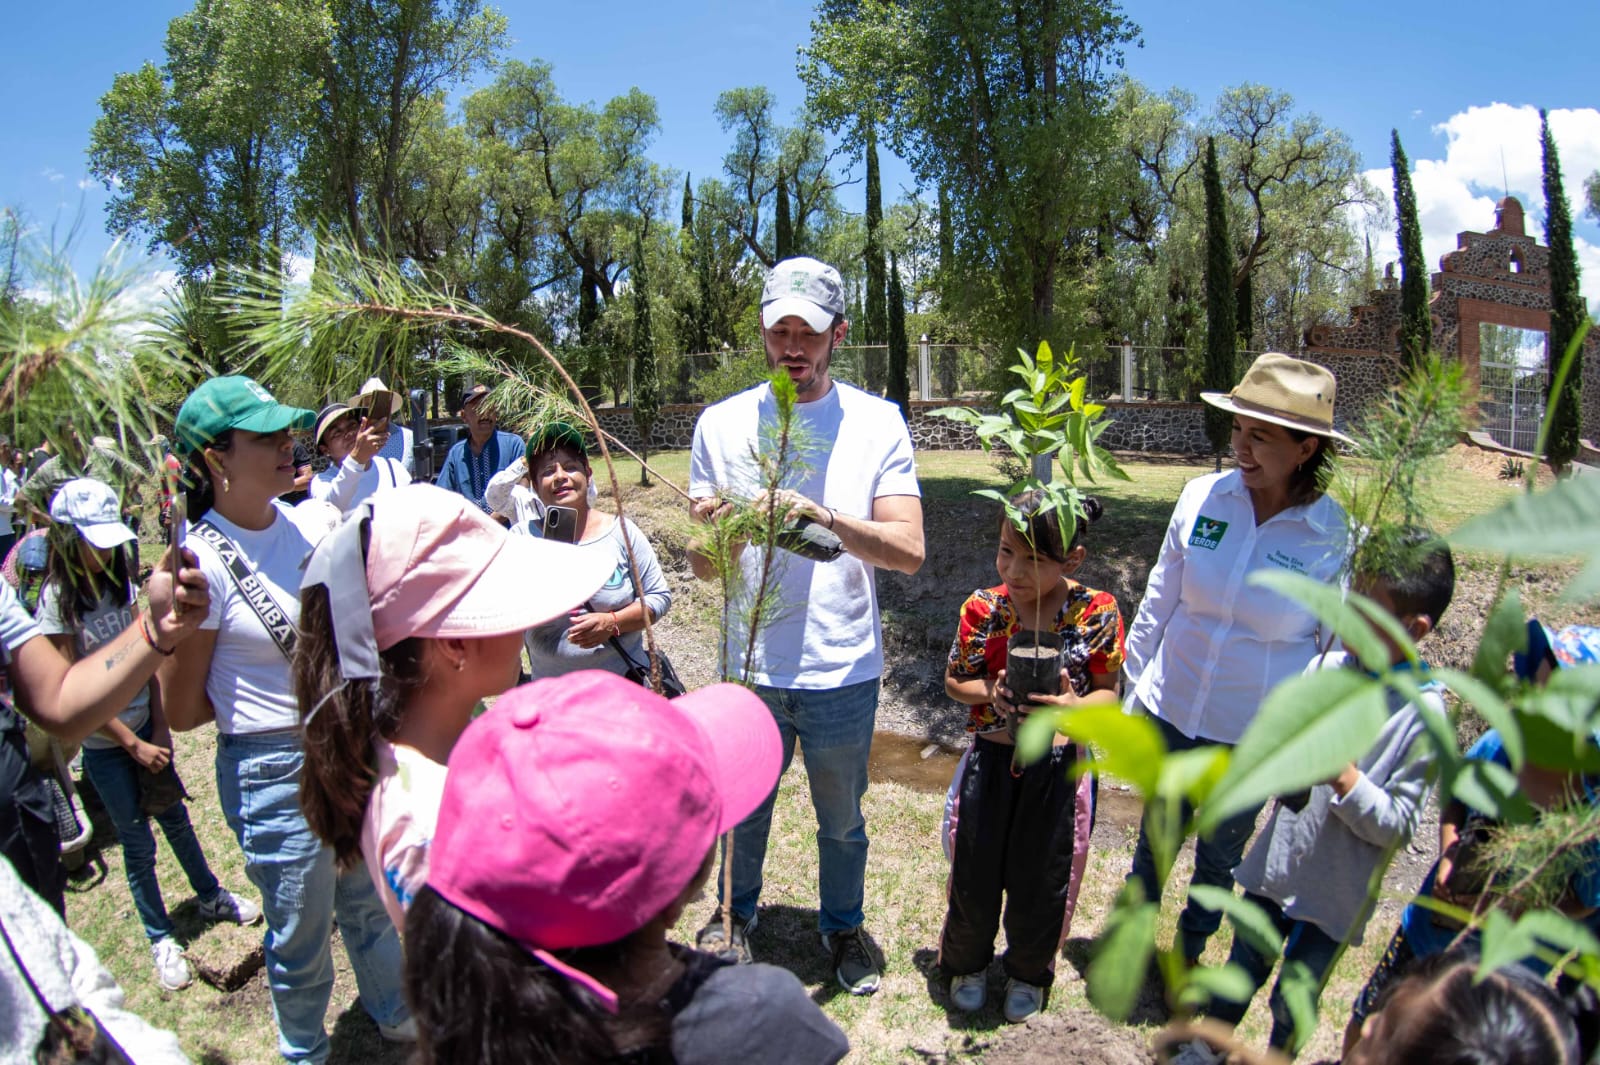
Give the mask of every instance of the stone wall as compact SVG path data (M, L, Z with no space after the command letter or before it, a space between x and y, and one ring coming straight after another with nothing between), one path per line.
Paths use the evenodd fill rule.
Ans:
M1205 437L1201 404L1169 403L1111 403L1107 414L1114 422L1101 438L1102 444L1112 450L1199 455L1211 453ZM909 430L916 450L974 450L980 447L972 428L929 415L930 411L950 405L942 401L913 402ZM685 449L692 445L694 423L702 407L698 405L664 406L651 433L650 450ZM639 435L633 421L631 408L601 408L596 411L604 430L631 448L638 449Z
M1506 197L1497 205L1495 226L1486 233L1459 232L1456 249L1441 257L1439 272L1432 274L1430 305L1433 349L1444 357L1460 359L1466 377L1475 387L1480 378L1480 326L1485 323L1548 332L1550 300L1549 251L1526 233L1523 206L1515 197ZM1367 303L1352 307L1348 324L1317 326L1308 332L1302 357L1329 367L1339 380L1335 418L1341 427L1399 379L1398 319L1400 295L1390 268L1381 289L1370 292ZM1581 411L1581 436L1592 441L1600 435L1600 334L1592 332L1585 345Z

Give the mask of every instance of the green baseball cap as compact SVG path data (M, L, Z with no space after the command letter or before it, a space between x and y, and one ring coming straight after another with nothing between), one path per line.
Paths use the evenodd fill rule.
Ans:
M208 446L226 431L236 428L258 433L271 433L286 429L307 429L317 420L314 412L281 404L263 387L253 379L243 376L226 376L211 379L201 384L181 406L174 430L183 453L190 454Z
M571 448L580 454L587 454L586 440L584 434L576 425L563 421L552 421L540 427L530 434L525 450L525 458L531 464L535 456L563 445Z

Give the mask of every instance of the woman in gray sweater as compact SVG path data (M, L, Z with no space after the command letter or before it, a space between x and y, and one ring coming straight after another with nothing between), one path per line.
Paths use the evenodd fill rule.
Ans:
M592 473L582 432L570 423L552 422L530 436L526 450L527 466L534 490L549 516L552 506L573 511L572 540L581 551L603 553L615 559L613 574L590 599L567 616L531 629L525 637L533 677L548 677L583 669L598 669L624 675L631 664L649 663L642 635L647 615L652 622L665 615L673 599L652 546L635 524L590 506L589 491ZM630 553L639 577L636 585L629 562ZM516 525L513 532L531 531Z

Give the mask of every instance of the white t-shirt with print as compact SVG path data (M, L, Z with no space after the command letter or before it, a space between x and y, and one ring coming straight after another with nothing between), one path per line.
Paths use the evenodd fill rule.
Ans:
M392 743L380 737L372 741L378 764L378 777L368 801L361 836L361 850L374 884L396 929L405 929L405 913L416 894L426 883L429 867L429 855L448 769L410 746Z
M218 632L206 688L221 733L241 734L291 728L299 723L289 661L242 593L231 572L212 548L193 533L193 522L185 544L193 550L210 589L210 612L200 628ZM274 501L274 520L264 531L243 530L213 510L204 516L230 539L253 570L264 591L292 625L298 624L300 583L303 567L322 529L310 534L298 521L294 509Z
M883 658L874 567L847 553L829 562L814 562L780 549L774 557L779 615L759 630L750 681L779 688L828 689L880 678ZM896 405L837 380L824 397L795 407L794 435L802 444L800 467L782 485L843 515L870 520L875 499L892 496L920 496L909 433ZM754 448L769 449L778 411L769 385L764 383L707 408L696 423L690 469L690 495L696 499L729 494L749 499L760 489L760 474L752 455ZM753 596L761 571L763 550L748 547L741 555L741 597ZM740 663L747 643L741 624L747 599L736 600L728 651Z
M40 630L46 635L73 635L76 657L80 659L92 653L134 624L136 610L133 602L117 604L108 590L90 610L80 610L76 629L69 628L62 616L59 587L55 581L48 581L42 588L36 613ZM119 713L118 720L131 731L139 730L149 719L149 684L140 687L126 709ZM97 731L82 740L85 748L106 749L118 746L117 742Z

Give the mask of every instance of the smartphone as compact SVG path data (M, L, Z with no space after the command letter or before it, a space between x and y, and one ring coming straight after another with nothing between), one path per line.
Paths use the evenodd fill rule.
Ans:
M170 497L168 538L169 544L169 563L175 595L179 582L179 571L183 563L182 555L186 531L186 497L183 490L177 460L169 456L166 469L167 487Z
M578 537L577 522L578 514L575 509L561 506L548 506L545 512L543 530L543 538L557 542L576 544Z

